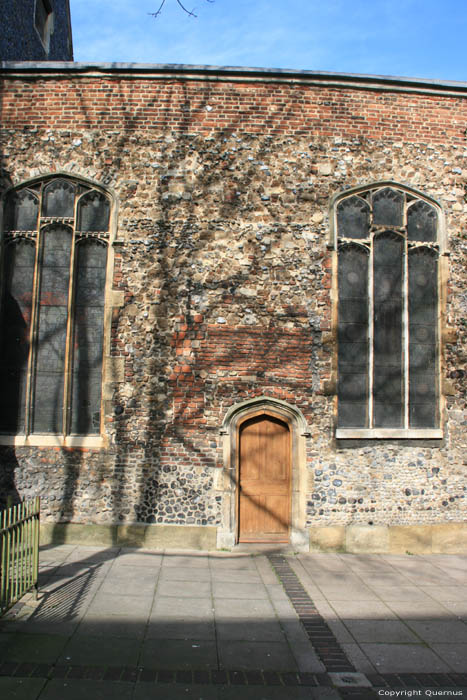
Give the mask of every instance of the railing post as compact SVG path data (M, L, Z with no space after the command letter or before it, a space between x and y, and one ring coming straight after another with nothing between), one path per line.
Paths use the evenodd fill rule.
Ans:
M11 505L0 513L0 613L4 612L27 592L34 587L36 600L38 595L40 504L40 497L35 497L32 501Z
M40 497L36 496L34 503L34 508L35 518L33 521L34 530L33 545L33 574L35 593L35 598L37 601L38 595L38 579L39 557L40 531Z

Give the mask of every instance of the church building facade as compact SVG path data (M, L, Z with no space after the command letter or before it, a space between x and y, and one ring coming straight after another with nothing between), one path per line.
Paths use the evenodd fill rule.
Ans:
M5 500L41 495L43 540L211 549L262 542L315 551L426 553L466 551L466 344L467 84L308 72L150 65L53 63L3 63L1 71L1 323L0 492Z

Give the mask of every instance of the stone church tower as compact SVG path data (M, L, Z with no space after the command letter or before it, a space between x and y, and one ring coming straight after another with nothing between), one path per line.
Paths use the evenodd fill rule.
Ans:
M2 29L0 33L0 61L40 61L44 60L63 61L73 61L73 53L69 0L0 0L0 15L2 19Z

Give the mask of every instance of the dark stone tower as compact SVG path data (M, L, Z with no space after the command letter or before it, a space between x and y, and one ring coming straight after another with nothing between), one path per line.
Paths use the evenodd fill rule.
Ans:
M69 0L0 0L1 29L0 34L0 61L73 61L73 52Z

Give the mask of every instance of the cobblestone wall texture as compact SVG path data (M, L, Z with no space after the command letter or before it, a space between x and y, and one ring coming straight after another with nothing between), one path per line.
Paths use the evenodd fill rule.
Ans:
M465 285L467 154L467 94L403 90L389 84L380 89L274 81L151 78L137 75L89 77L64 73L56 76L2 76L2 174L4 187L34 176L59 171L89 177L112 188L119 202L113 288L124 293L124 305L113 308L110 355L124 360L124 375L104 386L106 447L100 450L17 447L2 447L3 484L23 496L41 493L45 520L84 522L141 522L220 525L223 495L215 486L215 475L222 466L221 424L228 408L251 397L271 396L298 407L307 420L308 525L364 523L385 524L435 523L465 520L466 429L465 378L454 371L465 368L467 293ZM449 244L447 300L443 325L443 441L349 441L338 444L334 437L336 398L334 394L335 350L331 299L330 196L347 188L384 180L399 182L436 199L445 211Z

